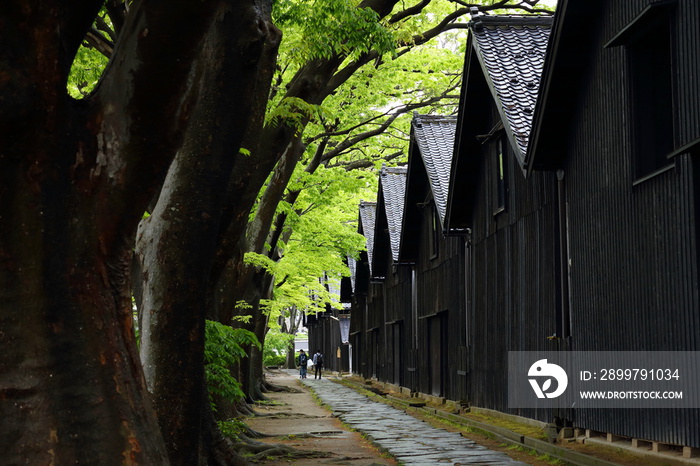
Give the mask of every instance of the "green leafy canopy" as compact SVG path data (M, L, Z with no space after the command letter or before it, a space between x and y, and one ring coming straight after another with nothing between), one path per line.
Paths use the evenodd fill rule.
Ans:
M392 51L395 46L395 39L391 31L382 25L376 12L368 8L358 8L360 1L352 0L286 0L274 2L273 17L277 25L285 31L286 48L292 61L299 64L311 59L322 58L330 58L335 55L342 55L354 58L373 49L381 53Z
M67 91L71 97L78 99L82 98L94 89L98 82L107 64L109 59L94 49L86 47L80 47L73 64L67 87Z
M241 385L231 374L231 367L247 355L244 347L249 346L261 347L260 343L253 332L239 328L234 329L227 325L212 321L206 321L205 334L205 372L210 395L217 395L232 402L240 401L245 395L242 390ZM210 397L213 408L215 409L214 404Z

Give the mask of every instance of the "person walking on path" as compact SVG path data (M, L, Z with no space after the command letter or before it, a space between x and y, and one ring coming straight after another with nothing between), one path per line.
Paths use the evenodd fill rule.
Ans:
M300 378L302 379L306 379L307 377L307 365L308 357L304 350L300 348L300 353L298 357L297 358L297 362L299 367L300 373Z
M322 375L323 361L323 356L319 348L317 351L313 356L313 362L315 369L315 379L320 379Z

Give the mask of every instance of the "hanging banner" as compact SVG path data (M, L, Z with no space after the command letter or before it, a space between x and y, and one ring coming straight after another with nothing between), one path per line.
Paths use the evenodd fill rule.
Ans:
M341 340L343 344L349 344L350 320L350 314L339 314L339 324L341 336Z

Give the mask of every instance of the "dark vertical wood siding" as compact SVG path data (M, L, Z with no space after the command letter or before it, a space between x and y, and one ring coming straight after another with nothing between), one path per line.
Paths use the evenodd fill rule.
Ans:
M367 340L368 346L365 348L367 352L367 372L364 376L370 378L375 377L380 380L386 380L385 369L387 362L384 357L386 342L384 338L384 316L385 308L384 285L383 281L375 281L370 284L370 291L367 302Z
M407 265L389 266L385 280L386 306L386 319L384 323L389 341L387 345L387 377L386 381L397 384L407 381L409 376L407 363L411 347L409 335L412 335L413 327L411 316L411 268ZM401 328L400 332L395 327Z
M444 322L445 329L442 335L445 340L442 344L445 349L442 371L443 383L441 396L454 400L462 399L466 382L465 377L458 372L462 366L460 359L460 347L465 345L464 338L464 287L463 240L457 237L446 237L438 235L438 254L433 258L429 240L432 234L432 212L430 204L423 209L420 244L415 268L416 274L418 321L418 345L416 363L418 378L417 388L420 392L430 394L432 390L431 378L431 352L428 320L438 317Z
M381 341L382 335L396 335L393 331L382 332L380 326L399 322L402 307L407 352L404 386L430 394L430 326L439 320L446 322L443 395L454 400L466 398L475 405L547 421L556 414L573 421L576 426L636 438L700 447L700 410L586 410L554 412L550 410L508 410L507 405L507 350L609 351L614 350L700 350L700 302L698 282L698 221L700 205L695 182L700 174L700 163L688 154L679 154L670 170L641 183L633 184L628 76L624 47L604 48L604 44L631 22L650 1L627 0L611 2L593 2L591 7L600 10L588 29L593 57L580 57L588 66L579 86L571 87L578 103L571 108L574 125L563 130L569 136L563 163L569 247L571 323L570 339L548 339L557 329L559 281L558 206L556 174L538 171L525 181L511 154L507 157L509 185L507 210L494 218L489 184L493 168L483 162L476 178L480 184L473 202L472 241L466 254L463 238L444 238L437 258L429 257L428 239L431 219L426 207L416 264L417 328L411 326L410 304L392 305L411 298L399 285L411 280L408 276L387 277L383 290L374 285L368 301L367 318L359 325L353 322L354 340L363 363L361 374L369 378L373 363L381 380L394 381L391 356L381 356L376 348L393 348L394 341ZM679 0L673 27L675 53L674 119L676 147L700 137L700 1ZM469 257L469 296L465 296L465 257ZM418 349L412 350L413 332L417 332ZM391 302L384 312L379 303Z
M596 54L579 90L579 105L571 109L575 116L565 164L571 258L572 350L663 350L696 351L700 349L700 304L698 295L696 194L694 168L698 161L680 154L671 170L634 185L630 121L629 78L624 47L603 48L603 44L629 23L649 2L639 1L603 2L597 24L590 29L597 32L586 39L596 43L591 49ZM700 136L700 81L697 76L700 65L700 3L692 0L678 1L673 24L675 53L672 61L677 65L675 97L675 138L677 147ZM700 447L699 410L639 410L582 410L576 413L578 426L619 435Z
M352 358L353 372L368 378L369 366L368 364L370 351L367 348L368 340L367 336L368 320L368 294L370 291L370 274L369 270L368 257L366 252L361 252L360 257L356 264L356 272L355 287L352 298L350 331L353 348Z
M474 202L474 215L470 251L472 276L471 305L469 310L470 348L469 396L472 403L477 406L525 416L549 422L553 415L552 410L509 410L507 404L508 375L507 360L508 351L565 350L565 340L547 339L556 332L558 279L558 230L556 192L556 176L552 173L538 173L526 180L509 149L505 159L508 188L506 210L494 216L491 183L496 167L493 158L484 157L480 169L479 184Z

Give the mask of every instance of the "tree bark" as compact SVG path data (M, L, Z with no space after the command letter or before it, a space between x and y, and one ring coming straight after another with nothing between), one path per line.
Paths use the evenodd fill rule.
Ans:
M200 40L209 23L213 2L179 2L175 5L136 4L98 91L84 101L76 102L66 95L66 83L72 60L102 2L85 0L77 2L48 1L37 4L9 0L0 13L3 46L0 52L0 248L0 419L0 450L6 463L161 464L168 462L164 444L147 394L135 344L128 281L130 255L137 224L150 197L158 186L180 142L190 111L188 104L197 96L191 78ZM164 40L173 50L163 53Z
M293 306L289 311L289 316L285 318L289 320L289 325L283 322L282 328L282 332L295 336L301 322L301 313ZM296 368L296 356L295 342L293 339L289 344L286 351L286 367L292 369Z
M262 159L269 161L278 160L272 177L266 186L254 217L247 225L245 236L241 236L241 231L232 229L223 236L222 245L217 255L222 272L217 286L220 296L219 301L221 322L230 323L237 310L231 304L243 299L251 307L239 312L243 315L251 315L253 319L247 324L234 324L255 332L258 338L263 338L267 329L267 317L259 307L260 299L268 296L267 292L273 280L266 272L244 263L245 252L265 253L265 241L273 234L272 227L277 207L282 199L293 172L304 151L302 140L303 129L310 119L302 118L301 128L290 128L288 123L282 118L276 126L265 128L265 132L278 137L263 137L259 146ZM333 89L328 86L346 56L337 55L326 59L311 60L299 69L288 85L286 97L299 98L310 104L321 104ZM253 357L241 362L240 370L244 375L243 388L249 400L261 399L262 395L262 358ZM383 17L390 13L397 0L367 0L359 6L373 8Z
M252 0L233 0L221 3L202 49L202 90L185 137L184 143L170 169L154 211L141 225L136 252L140 259L143 283L141 345L141 359L172 464L194 465L209 462L214 456L211 429L217 427L209 419L204 374L204 324L210 301L208 293L214 256L218 243L226 192L236 160L248 157L238 152L248 128L251 111L257 100L266 100L270 82L260 82L260 70L266 70L263 60L266 47L276 49L281 34L271 23L269 4Z

